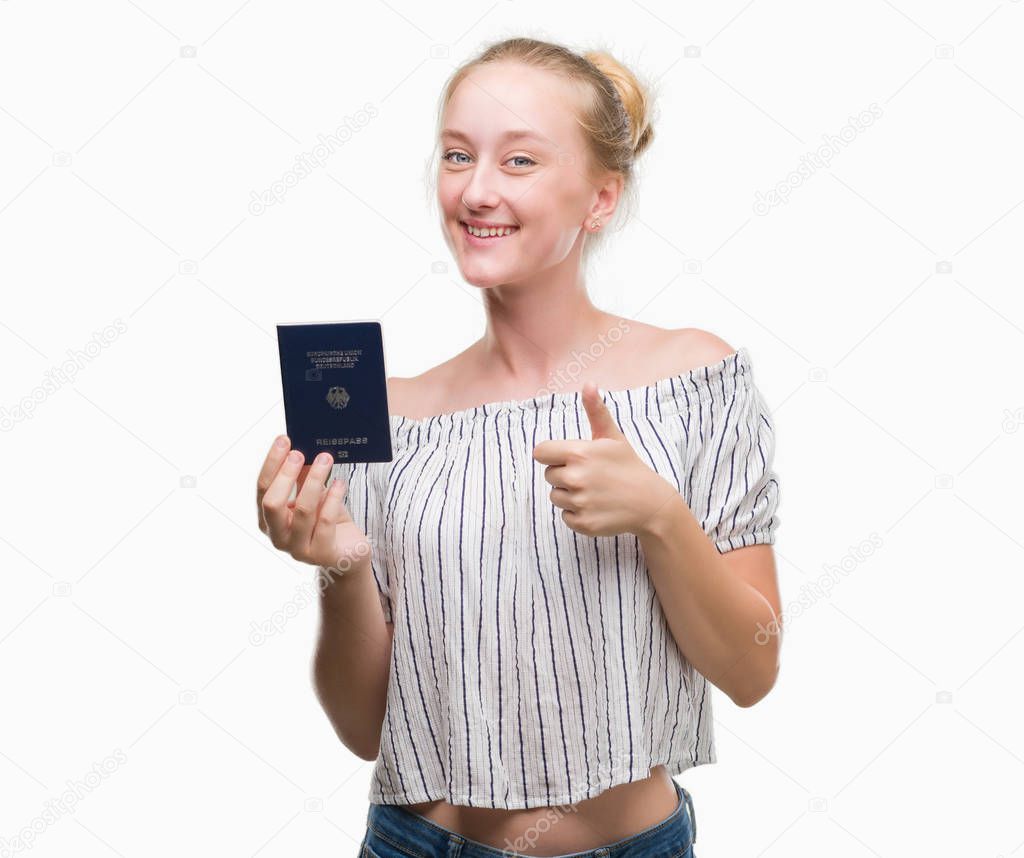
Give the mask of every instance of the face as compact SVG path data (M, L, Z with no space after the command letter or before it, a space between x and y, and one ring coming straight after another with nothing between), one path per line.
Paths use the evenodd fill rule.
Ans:
M597 206L610 197L586 173L588 163L584 138L573 117L577 95L570 85L551 73L514 63L495 63L476 68L458 85L443 116L438 181L438 193L444 236L466 282L483 287L516 282L560 263L571 253L579 254L586 229ZM501 225L501 236L477 237L470 233L466 224Z

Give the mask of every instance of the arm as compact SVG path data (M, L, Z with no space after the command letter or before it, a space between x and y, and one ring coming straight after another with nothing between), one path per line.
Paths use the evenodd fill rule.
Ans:
M780 634L765 634L766 629L778 630L781 611L776 583L774 556L771 545L753 545L720 554L682 498L665 480L654 474L651 490L665 496L665 501L637 534L656 593L677 646L689 662L706 678L726 693L738 706L749 707L765 696L774 684L779 668Z
M771 466L774 450L774 429L747 368L720 379L707 407L716 409L704 431L703 405L699 405L692 437L679 438L680 454L706 483L690 507L675 469L676 486L638 455L592 382L585 383L581 394L591 428L591 440L546 440L534 447L534 460L546 465L545 479L554 486L550 496L568 526L589 537L628 533L636 535L656 593L679 651L705 677L728 694L740 706L751 706L770 690L778 671L779 600L771 545L777 525L778 484ZM731 354L739 355L725 342L714 338L697 356L709 364ZM698 447L692 456L683 455L692 444Z
M373 760L377 757L384 718L392 648L393 625L385 620L370 563L366 562L354 566L343 575L329 575L322 567L318 573L318 585L320 589L321 624L313 668L314 684L318 698L336 733L345 746L362 759Z

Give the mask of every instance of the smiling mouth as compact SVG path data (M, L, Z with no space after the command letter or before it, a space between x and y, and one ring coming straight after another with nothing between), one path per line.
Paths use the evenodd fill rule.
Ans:
M477 235L469 231L469 226L465 222L459 221L461 229L471 242L482 244L499 242L502 239L511 237L518 233L520 227L505 227L500 234L490 235ZM504 230L511 230L509 233Z

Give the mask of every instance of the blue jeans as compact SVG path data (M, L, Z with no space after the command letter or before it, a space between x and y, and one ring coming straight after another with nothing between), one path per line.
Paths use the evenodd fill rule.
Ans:
M371 804L367 818L367 830L359 851L360 858L472 858L522 858L525 853L496 848L465 837L440 826L422 816L397 805ZM675 810L663 820L629 837L590 850L563 854L555 858L655 858L697 858L692 848L696 838L696 827L692 798L689 792L673 781L679 799Z

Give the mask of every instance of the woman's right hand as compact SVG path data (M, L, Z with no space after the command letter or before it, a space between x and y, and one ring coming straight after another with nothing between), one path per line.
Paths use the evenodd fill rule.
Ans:
M365 534L354 522L343 500L347 487L346 481L339 478L334 480L329 488L324 485L333 467L333 456L322 452L310 465L303 465L304 457L300 451L291 451L290 440L284 435L277 437L264 462L257 481L257 500L259 529L268 535L273 545L298 560L314 565L328 567L341 573L370 562L372 549ZM297 479L299 488L294 501L288 501Z

